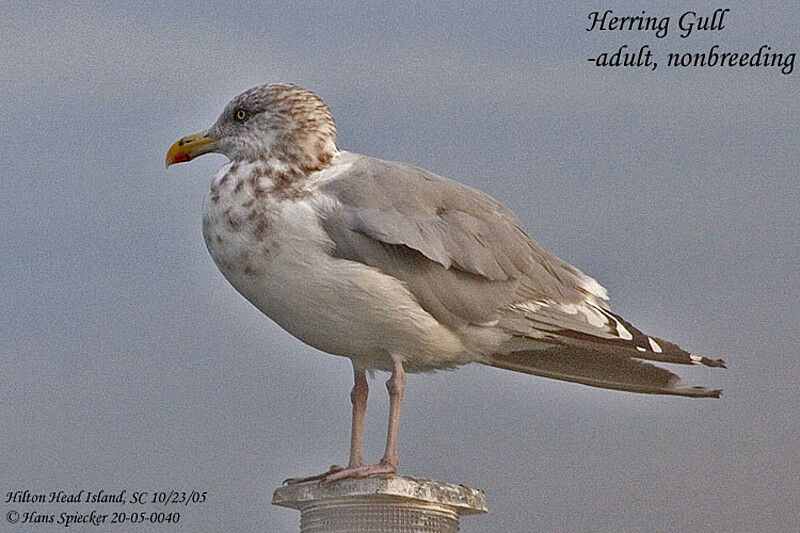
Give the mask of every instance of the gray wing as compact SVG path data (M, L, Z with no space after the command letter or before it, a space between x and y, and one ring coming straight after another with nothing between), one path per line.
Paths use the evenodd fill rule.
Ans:
M534 243L518 226L516 218L488 195L414 167L354 155L349 169L319 186L322 192L336 198L336 206L326 213L321 224L334 244L334 256L370 265L402 281L423 307L440 322L455 329L466 324L496 326L510 332L513 338L484 360L485 364L562 380L627 391L699 397L719 397L719 391L686 386L673 373L638 360L643 359L666 362L724 367L723 361L694 356L667 341L648 336L611 312L603 302L606 291L595 281ZM551 347L542 350L542 340Z
M335 198L338 204L324 219L323 226L335 245L334 254L338 257L361 262L379 269L403 281L425 309L441 322L451 326L494 323L516 303L537 300L576 304L591 300L596 303L605 296L604 291L596 282L534 243L519 227L516 219L510 211L489 196L463 185L414 167L356 155L347 172L321 185L320 191Z

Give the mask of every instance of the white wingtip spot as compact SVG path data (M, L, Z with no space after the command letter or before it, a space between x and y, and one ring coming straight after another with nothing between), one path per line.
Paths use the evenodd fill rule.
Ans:
M641 352L646 352L646 350L645 348L640 346L636 346L636 349Z
M633 336L619 321L615 320L616 324L616 330L619 337L625 340L632 340Z
M649 336L648 339L651 349L656 353L662 353L662 349L658 343L653 339Z

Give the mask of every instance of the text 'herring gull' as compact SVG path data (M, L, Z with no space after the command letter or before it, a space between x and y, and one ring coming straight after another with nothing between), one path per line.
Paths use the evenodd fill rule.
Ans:
M336 128L328 106L313 93L292 84L266 84L251 89L232 99L211 129L182 138L168 149L166 166L213 152L224 154L231 160L216 173L204 205L203 234L211 257L232 286L250 302L298 339L327 353L349 357L353 367L351 451L348 464L309 479L333 480L396 472L398 461L398 424L407 373L446 369L473 362L545 377L615 390L694 397L719 397L720 391L685 385L673 372L644 361L724 367L724 362L690 354L670 342L644 334L610 310L603 286L532 241L509 210L484 193L418 168L337 149ZM362 461L361 440L368 392L367 371L389 371L389 425L385 452L379 463L368 465Z

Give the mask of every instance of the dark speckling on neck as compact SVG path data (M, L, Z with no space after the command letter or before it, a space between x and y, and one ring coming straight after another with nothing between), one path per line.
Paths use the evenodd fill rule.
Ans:
M286 178L294 180L298 176L304 176L327 167L337 153L335 123L329 108L319 97L307 90L292 84L266 84L251 89L238 96L230 102L212 129L213 133L220 137L223 150L233 161L275 160L289 172ZM250 118L243 122L236 119L237 113L243 110Z

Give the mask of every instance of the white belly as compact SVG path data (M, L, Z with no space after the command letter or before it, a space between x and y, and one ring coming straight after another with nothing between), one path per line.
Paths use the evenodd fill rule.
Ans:
M404 361L409 371L443 368L471 361L458 334L443 326L424 310L399 281L363 264L334 258L330 254L332 244L318 222L317 210L324 199L313 197L285 200L259 199L259 210L255 216L244 207L231 182L217 188L218 201L207 200L204 215L204 234L210 254L226 278L245 298L298 339L325 352L350 357L366 369L391 370L391 357L397 357Z

